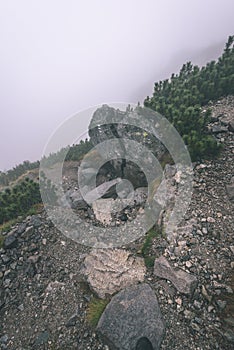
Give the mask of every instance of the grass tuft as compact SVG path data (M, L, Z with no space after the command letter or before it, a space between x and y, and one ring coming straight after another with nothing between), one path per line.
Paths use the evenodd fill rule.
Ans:
M0 236L0 250L3 246L4 240L5 239L1 234Z
M90 302L88 306L87 314L87 318L88 322L92 327L96 327L101 316L106 307L109 302L109 300L107 299L101 300L103 299L93 298Z
M154 266L155 256L150 255L150 251L152 244L153 239L158 236L159 233L154 229L150 229L146 235L145 241L142 247L141 252L145 262L146 267L149 268Z

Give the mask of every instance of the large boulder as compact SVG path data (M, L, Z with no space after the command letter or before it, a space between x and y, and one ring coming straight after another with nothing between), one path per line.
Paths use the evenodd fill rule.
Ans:
M144 170L149 164L147 157L143 158L140 154L138 158L139 147L135 147L133 153L131 143L125 141L129 140L137 142L137 144L150 149L152 149L158 159L165 153L165 148L159 140L154 136L144 131L144 118L142 118L142 109L137 107L134 111L129 109L125 111L121 111L107 105L103 105L102 107L97 109L94 113L89 126L89 132L90 140L94 146L102 144L102 154L108 154L111 150L111 160L104 165L109 172L111 177L120 177L128 179L133 184L134 188L145 186L147 186L147 182ZM142 126L138 127L134 126L134 120L142 120ZM104 141L115 140L115 146L111 146L111 142L108 142L105 147ZM147 116L148 120L150 117L148 114ZM154 125L156 123L150 123Z
M87 209L88 205L84 199L83 198L81 194L80 190L76 189L78 190L71 191L73 192L68 191L66 195L66 196L68 203L71 203L71 207L72 209L76 209L80 210L83 209Z
M112 295L122 289L135 283L143 281L146 271L143 258L137 257L133 257L130 252L123 249L96 249L86 256L82 270L85 275L90 286L100 298L104 298L107 296Z
M164 323L157 299L154 292L149 285L144 283L144 284L133 285L121 291L113 297L111 301L107 306L98 323L97 329L103 338L105 342L109 345L111 349L120 350L135 350L137 345L137 349L142 349L141 344L143 343L149 347L143 349L151 349L158 350L163 339L165 328Z

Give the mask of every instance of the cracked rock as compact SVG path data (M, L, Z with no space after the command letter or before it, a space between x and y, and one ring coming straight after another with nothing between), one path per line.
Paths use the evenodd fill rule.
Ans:
M97 294L101 298L105 298L106 295L111 295L124 288L138 282L143 282L146 270L143 258L133 257L130 252L122 249L100 249L98 250L94 250L85 258L84 265L82 272L87 276L87 280L91 287Z

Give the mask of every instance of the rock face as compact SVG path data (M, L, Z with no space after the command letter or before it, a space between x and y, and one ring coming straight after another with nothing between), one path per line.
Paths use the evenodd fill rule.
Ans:
M91 287L97 294L101 298L105 298L106 295L111 295L122 289L135 283L143 281L146 270L143 258L135 258L128 252L122 249L100 249L98 250L94 250L85 258L84 265L82 272L87 276L87 280Z
M162 341L165 329L163 320L157 299L154 292L148 284L141 284L132 286L123 290L113 297L111 301L107 306L99 321L97 328L100 333L112 350L135 350L138 342L138 349L144 349L139 347L139 339L144 338L148 339L148 346L151 341L152 347L151 349L158 350Z
M141 115L140 109L135 109L134 111L128 110L124 112L105 105L101 106L103 107L97 109L93 115L92 119L89 126L89 133L90 139L94 146L95 146L109 140L114 139L116 143L114 149L107 149L110 147L110 143L105 147L103 147L103 153L107 154L110 150L112 154L111 160L104 167L111 177L121 177L129 180L133 184L134 188L145 186L148 184L143 170L138 166L136 150L135 150L134 155L135 159L131 157L130 145L127 146L124 140L132 140L153 148L158 159L165 153L165 148L159 140L155 137L144 132L144 125L142 125L142 130L130 125L134 119L140 119ZM134 159L133 162L129 159ZM128 160L126 156L130 157Z
M161 256L161 257L155 260L154 269L154 274L159 277L164 278L172 282L178 291L184 294L192 295L197 285L197 281L196 277L193 276L181 269L176 269L171 267L169 263L165 257Z

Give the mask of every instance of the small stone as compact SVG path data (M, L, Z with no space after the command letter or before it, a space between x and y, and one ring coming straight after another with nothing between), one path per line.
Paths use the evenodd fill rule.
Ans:
M9 288L11 281L10 279L5 279L4 283L4 287L7 288Z
M30 224L34 226L33 227L37 228L41 226L42 224L42 220L36 215L34 215L31 217Z
M233 254L234 254L234 246L230 246L230 249Z
M6 334L2 336L1 335L0 341L2 344L7 343L8 339L8 335Z
M226 285L225 288L228 294L233 294L233 290L230 286Z
M182 300L179 296L176 300L175 298L175 302L180 306L182 305Z
M25 230L27 225L25 224L27 223L23 223L19 224L19 225L16 231L17 235L21 235Z
M202 285L202 294L206 300L210 302L212 298L213 297L209 295L204 285Z
M217 215L218 218L221 218L222 217L222 213L220 212L218 212Z
M6 254L2 254L1 257L4 264L7 264L10 260L10 259Z
M45 245L47 244L47 239L45 238L42 239L42 244Z
M184 312L184 314L185 318L190 319L192 319L193 318L195 314L189 310L185 309Z
M34 343L35 346L42 345L43 345L47 343L49 339L49 333L46 331L42 332L41 332L36 339Z
M200 308L201 310L202 304L202 303L196 300L194 302L194 307L199 310Z
M211 305L208 306L208 311L209 313L213 311L214 309L215 308Z
M187 242L185 241L178 241L178 245L182 247L185 247Z
M24 306L25 305L21 304L16 308L20 311L23 311L24 310Z
M10 264L10 268L13 270L15 270L16 266L17 266L17 262L12 262L14 263Z
M66 323L66 327L71 327L76 325L77 319L77 315L75 312L75 315L74 313Z
M205 234L209 233L208 232L207 228L203 227L202 229L202 233Z
M211 217L208 217L207 220L207 222L211 223L215 223L215 219Z
M220 310L223 310L226 306L227 302L222 300L217 300L216 302Z
M36 263L37 263L40 257L40 255L33 255L29 257L28 260L29 261L35 264Z
M197 323L191 322L191 325L192 329L199 333L200 333L201 329L198 325Z
M17 239L15 233L10 233L5 239L3 245L5 249L9 249L14 248L17 246Z
M187 268L191 268L192 267L192 263L190 261L186 261L185 265L186 265Z

